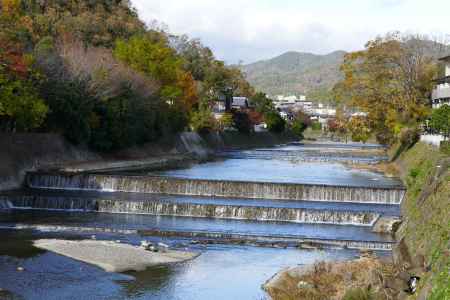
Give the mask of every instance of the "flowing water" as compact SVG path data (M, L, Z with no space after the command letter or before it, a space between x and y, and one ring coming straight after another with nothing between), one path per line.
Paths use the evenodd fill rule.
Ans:
M348 260L358 255L356 249L390 250L393 243L391 235L372 233L372 227L380 217L399 217L399 206L406 192L398 179L386 177L378 173L352 168L351 163L373 164L386 158L378 145L322 143L308 144L294 143L289 145L272 148L241 151L234 150L218 153L218 160L189 168L159 172L122 172L118 174L86 174L28 173L26 182L28 189L0 193L0 237L7 242L0 245L0 288L24 299L264 299L265 295L260 288L262 283L283 267L311 263L318 260ZM164 267L150 268L144 272L121 274L108 274L95 267L49 252L33 249L32 240L51 237L78 239L89 238L94 233L98 239L117 240L137 245L143 239L165 242L175 248L189 248L203 254L191 262ZM25 267L26 272L16 272L17 265Z

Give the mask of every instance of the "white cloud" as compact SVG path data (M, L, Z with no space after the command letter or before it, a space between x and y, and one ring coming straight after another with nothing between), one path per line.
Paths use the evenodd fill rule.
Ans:
M441 35L450 29L450 19L448 15L450 4L449 0L338 0L227 0L223 1L209 0L131 0L142 18L147 22L155 19L168 25L171 31L178 34L187 34L191 37L201 38L204 44L212 48L218 57L232 63L242 60L249 62L274 56L290 50L326 53L337 50L352 50L361 49L367 40L384 33L395 30L423 33L435 33Z

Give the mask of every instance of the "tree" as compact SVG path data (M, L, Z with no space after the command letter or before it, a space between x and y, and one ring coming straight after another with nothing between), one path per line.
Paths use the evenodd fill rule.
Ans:
M433 110L430 121L429 120L429 125L433 131L437 133L441 133L447 138L449 138L450 134L450 106L448 105L442 105L440 108Z
M359 117L355 116L357 117L352 117L347 124L347 129L351 136L352 141L357 142L361 142L366 143L369 138L371 134L371 132L368 125L367 119L364 117Z
M311 121L308 115L301 111L298 111L294 116L294 120L292 121L291 128L291 129L295 135L296 134L299 138L303 138L303 133L307 128L307 127L311 125Z
M211 111L208 109L200 109L202 110L192 112L190 120L190 125L192 130L201 133L206 133L211 131L215 129L216 127L216 123Z
M259 92L250 98L250 102L254 107L257 112L263 114L270 112L275 111L275 108L271 99L269 99L265 93Z
M250 119L248 114L246 112L238 111L234 111L233 114L233 120L234 126L239 132L243 133L248 134L253 131L253 125Z
M47 107L30 81L18 78L9 77L4 68L0 66L0 128L7 131L28 131L38 127L43 123L49 108Z
M286 122L277 112L270 112L266 114L265 115L265 121L269 130L270 131L280 133L284 131L285 130Z
M403 127L414 126L424 120L428 114L428 101L437 69L436 64L433 59L425 54L424 43L416 38L408 37L403 37L397 34L390 34L383 38L377 38L367 43L365 50L351 53L347 55L341 69L344 74L344 80L337 85L334 90L338 100L368 113L368 125L376 134L378 140L385 144L393 143Z
M187 73L182 69L183 65L183 61L169 45L167 39L162 35L153 39L146 36L134 36L128 40L117 40L114 52L115 57L124 62L136 71L141 72L153 78L157 78L161 84L160 96L167 102L177 106L181 109L188 111L197 101L197 92L194 81L191 74Z

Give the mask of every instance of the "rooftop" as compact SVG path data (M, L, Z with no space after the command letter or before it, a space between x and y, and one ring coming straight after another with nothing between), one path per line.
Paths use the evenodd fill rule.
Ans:
M438 59L441 61L443 61L450 62L450 55L449 55L447 56L445 56Z
M435 79L436 84L441 84L450 83L450 76L446 76L441 78Z

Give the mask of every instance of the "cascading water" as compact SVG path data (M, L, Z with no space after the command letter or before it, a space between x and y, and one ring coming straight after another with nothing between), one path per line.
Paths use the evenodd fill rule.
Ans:
M11 202L7 199L4 199L0 197L0 210L10 209L14 207L13 206Z
M106 213L121 213L192 217L265 221L291 222L298 223L323 224L367 226L372 226L379 216L379 214L374 212L354 211L317 209L309 209L281 207L244 206L189 203L181 203L162 201L132 201L114 200L90 198L82 198L63 196L40 196L19 195L15 196L10 196L8 201L16 208L28 209L59 210L92 211L96 211Z
M398 187L361 187L282 183L253 182L189 179L155 176L132 176L85 174L59 174L27 173L27 183L29 187L36 188L70 190L83 190L156 194L189 195L212 197L221 197L263 199L297 200L364 203L394 204L400 204L405 194L405 189Z

